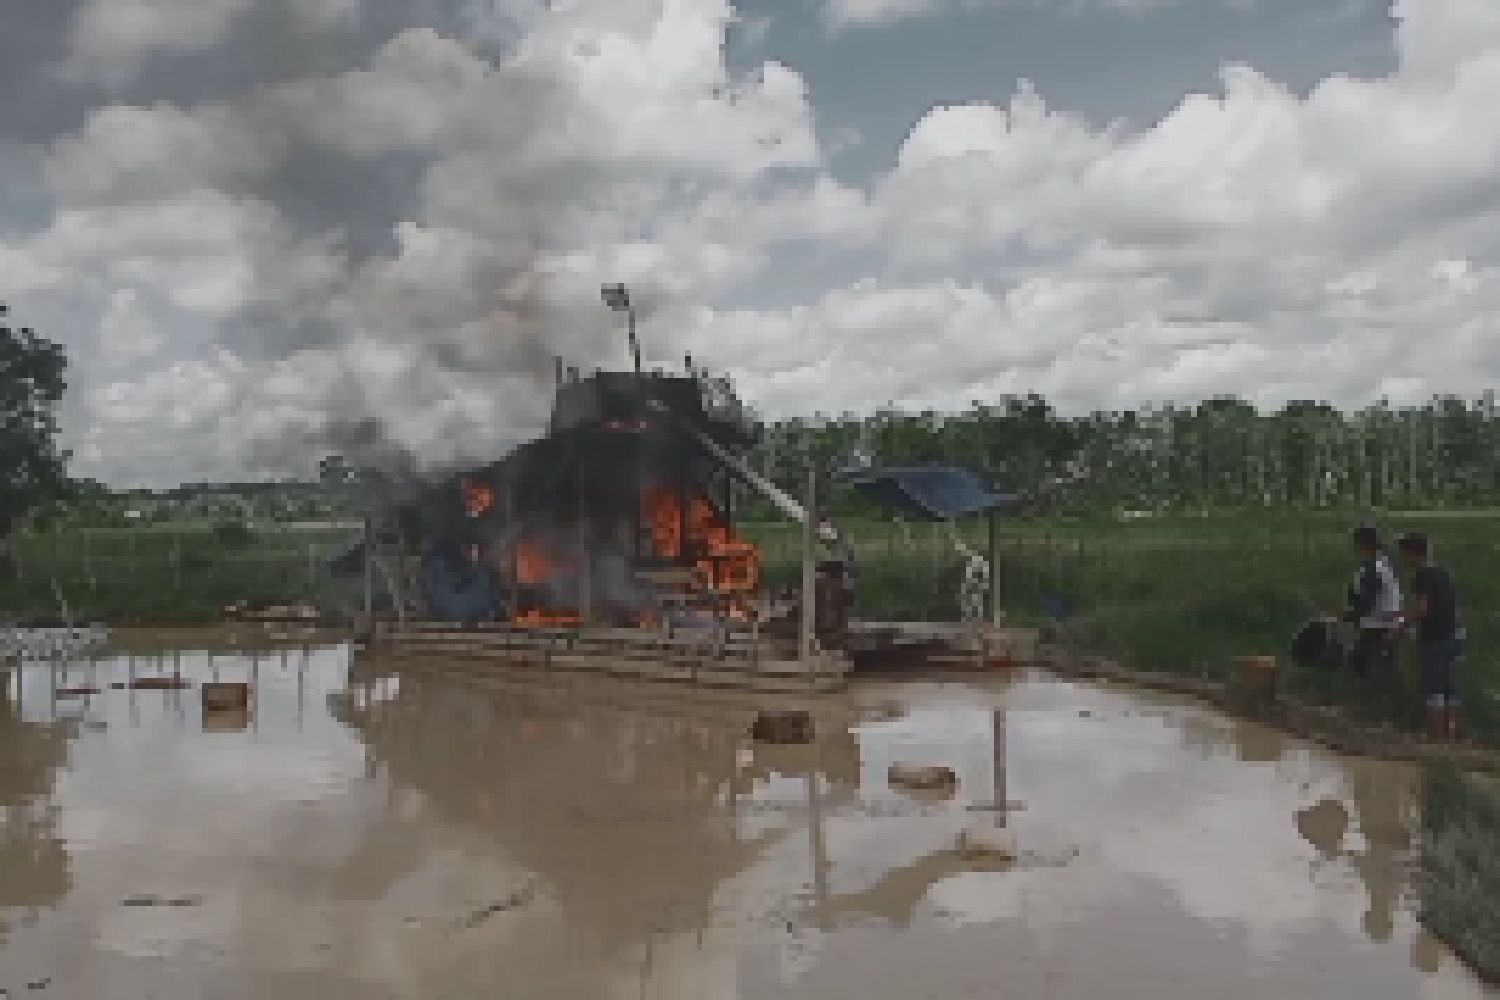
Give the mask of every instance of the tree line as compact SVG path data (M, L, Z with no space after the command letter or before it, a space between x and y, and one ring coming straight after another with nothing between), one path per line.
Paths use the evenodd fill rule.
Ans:
M58 448L56 411L65 390L64 372L67 364L64 350L29 327L13 325L7 304L0 303L0 541L4 541L30 512L68 492L69 482L66 473L67 453Z
M1264 508L1369 508L1480 507L1500 504L1500 421L1493 392L1475 401L1440 395L1419 406L1396 407L1385 401L1348 413L1318 401L1294 401L1267 413L1240 398L1217 397L1195 404L1066 416L1036 394L975 403L960 413L881 411L872 415L783 420L766 425L755 457L769 477L797 489L809 460L833 470L862 455L882 465L951 464L966 466L1036 511L1056 513L1183 512Z

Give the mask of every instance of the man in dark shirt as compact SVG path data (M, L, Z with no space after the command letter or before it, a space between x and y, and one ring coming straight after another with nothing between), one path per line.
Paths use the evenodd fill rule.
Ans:
M1451 574L1432 560L1429 540L1422 534L1409 534L1400 539L1398 545L1405 563L1413 572L1411 588L1413 606L1409 617L1417 623L1416 636L1421 688L1426 703L1429 728L1433 739L1450 740L1457 738L1459 705L1454 676L1454 668L1465 636L1458 620L1456 590Z

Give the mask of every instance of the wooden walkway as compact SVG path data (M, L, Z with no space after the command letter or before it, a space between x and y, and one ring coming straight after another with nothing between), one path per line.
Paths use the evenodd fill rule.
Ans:
M535 672L546 674L588 674L700 686L791 693L819 693L839 690L846 685L851 663L841 652L823 651L806 661L797 659L766 636L744 628L676 632L598 627L545 628L498 625L471 627L432 622L408 622L404 627L388 626L370 643L356 643L356 650L382 651L407 661L462 661L472 669Z

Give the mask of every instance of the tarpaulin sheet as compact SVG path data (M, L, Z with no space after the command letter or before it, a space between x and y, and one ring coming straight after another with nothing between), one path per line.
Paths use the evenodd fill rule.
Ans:
M994 510L1006 510L1014 504L1015 496L992 492L970 470L952 466L913 466L909 467L875 467L845 473L845 481L876 503L909 519L935 521L947 520Z

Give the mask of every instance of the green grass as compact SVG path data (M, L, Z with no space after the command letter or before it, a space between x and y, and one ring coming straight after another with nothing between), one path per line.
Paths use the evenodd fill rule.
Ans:
M1500 791L1492 781L1463 774L1451 767L1430 767L1425 774L1423 819L1424 921L1492 980L1500 980L1500 880Z
M15 540L10 558L0 560L0 619L56 618L60 610L53 586L55 581L76 620L102 620L114 623L188 623L214 620L224 606L237 601L286 601L315 599L327 585L326 562L350 540L348 529L312 529L263 526L244 531L212 523L188 523L25 536Z

